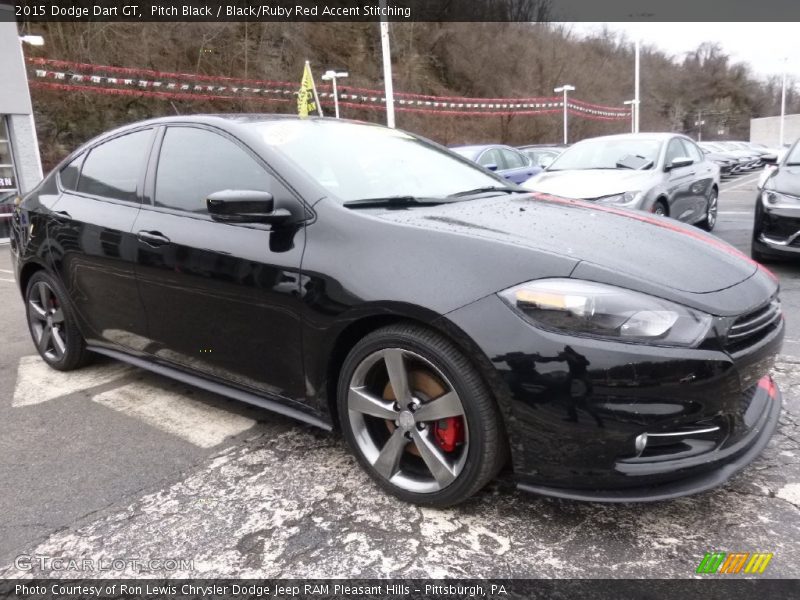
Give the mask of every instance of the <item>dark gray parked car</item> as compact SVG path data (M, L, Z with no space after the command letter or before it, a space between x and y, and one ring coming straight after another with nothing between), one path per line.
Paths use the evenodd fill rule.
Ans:
M532 190L569 198L580 199L615 205L621 208L643 210L670 217L711 230L717 219L720 167L707 159L692 139L682 135L666 133L642 133L609 136L588 139L577 143L566 150L541 173L525 182L523 186Z

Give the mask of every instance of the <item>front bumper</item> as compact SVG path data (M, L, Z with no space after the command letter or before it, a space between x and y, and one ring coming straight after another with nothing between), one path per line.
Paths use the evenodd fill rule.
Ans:
M774 389L771 394L762 386L758 386L759 403L765 405L752 429L751 434L704 466L711 471L665 483L633 488L609 490L593 490L558 488L521 482L517 484L521 490L556 497L575 500L616 503L627 502L649 502L666 500L707 491L719 486L750 464L764 449L777 428L782 404L782 394L767 375L767 378Z
M754 249L765 255L776 255L795 256L800 255L800 209L784 208L771 208L764 205L759 195L756 200L757 206L754 229L753 244Z
M761 338L732 354L720 348L687 349L621 343L546 332L527 324L495 295L448 314L448 319L476 343L490 366L485 375L505 417L515 477L521 489L567 498L619 502L663 499L698 492L720 484L759 455L775 429L780 408L780 394L767 375L782 343L785 326L781 319ZM675 442L642 449L637 443L645 433L656 439L681 434Z

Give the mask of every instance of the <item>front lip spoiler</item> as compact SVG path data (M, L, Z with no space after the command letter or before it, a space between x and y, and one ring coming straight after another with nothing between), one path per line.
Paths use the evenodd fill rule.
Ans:
M710 472L667 483L643 487L613 490L580 490L534 485L520 482L516 484L519 490L564 499L610 503L637 503L663 501L707 491L721 485L752 462L764 449L777 428L782 404L782 394L776 387L774 396L770 401L766 419L756 440L748 450L735 459Z

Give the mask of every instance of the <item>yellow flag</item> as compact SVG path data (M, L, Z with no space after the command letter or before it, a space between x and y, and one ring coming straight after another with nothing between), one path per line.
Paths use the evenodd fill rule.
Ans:
M306 117L317 110L314 95L314 82L308 61L306 63L304 69L297 101L298 103L298 114L302 117Z

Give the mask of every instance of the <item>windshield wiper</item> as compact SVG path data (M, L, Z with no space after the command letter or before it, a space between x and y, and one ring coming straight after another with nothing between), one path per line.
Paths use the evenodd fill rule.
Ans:
M487 186L459 192L450 195L448 197L457 198L491 192L519 193L521 190L514 188L502 186Z
M446 200L434 198L421 198L413 196L389 196L387 197L367 198L348 201L344 202L342 206L349 207L396 207L419 206L431 206L441 204L447 202Z
M800 166L800 162L789 162L784 165L786 166Z

